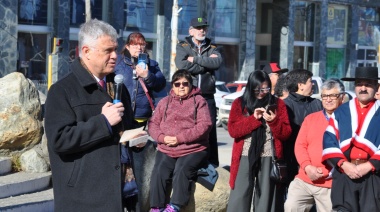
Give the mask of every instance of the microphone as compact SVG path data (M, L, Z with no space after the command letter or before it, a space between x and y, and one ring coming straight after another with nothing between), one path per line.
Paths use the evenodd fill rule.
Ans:
M123 75L119 74L117 74L114 78L115 83L114 87L114 91L115 93L113 103L115 104L119 102L121 102L122 86L123 81L124 79Z

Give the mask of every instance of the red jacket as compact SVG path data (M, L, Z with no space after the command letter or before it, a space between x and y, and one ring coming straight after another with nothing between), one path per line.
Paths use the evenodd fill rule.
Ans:
M230 171L230 187L234 189L235 182L237 174L239 168L240 160L243 148L244 141L244 137L251 134L253 130L257 129L262 123L253 116L255 115L248 116L244 115L241 108L242 96L233 102L232 105L229 117L228 126L228 131L231 137L234 138ZM277 104L278 105L276 118L271 122L267 122L272 132L274 139L274 144L277 158L283 158L282 149L282 141L286 140L291 134L291 129L285 103L279 98Z

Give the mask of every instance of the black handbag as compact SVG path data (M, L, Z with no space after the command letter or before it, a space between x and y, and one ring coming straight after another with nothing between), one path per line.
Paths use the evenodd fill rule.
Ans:
M285 182L288 176L287 164L286 163L284 160L278 159L277 158L275 155L275 148L273 140L273 135L271 140L272 146L272 165L270 173L270 179L274 182L278 183L282 183Z

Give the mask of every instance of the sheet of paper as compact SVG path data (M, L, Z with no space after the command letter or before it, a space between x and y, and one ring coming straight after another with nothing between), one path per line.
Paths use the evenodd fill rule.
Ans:
M140 128L133 129L124 131L120 139L120 143L126 142L131 140L131 139L136 137L136 136L140 134L142 135L146 134L146 131L142 130L144 129L144 127L140 127Z
M128 142L130 147L135 146L142 143L147 142L147 141L149 137L149 135L145 135L129 140L129 142Z

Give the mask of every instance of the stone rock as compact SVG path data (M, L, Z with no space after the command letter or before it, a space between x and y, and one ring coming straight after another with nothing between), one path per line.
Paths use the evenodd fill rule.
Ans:
M186 212L197 212L195 211L201 212L205 211L210 212L225 212L227 209L227 205L229 197L230 192L229 181L229 172L223 168L219 167L215 169L217 170L219 176L214 188L213 191L207 189L199 183L195 183L192 189L192 193L191 197L187 206L181 209L181 211Z
M41 141L41 137L43 133L41 120L41 106L38 91L32 82L25 78L23 74L16 72L9 74L0 79L0 139L0 154L5 152L32 148L33 146Z
M49 166L45 160L34 148L23 153L20 157L20 162L22 170L26 172L39 173L41 173L49 171Z

